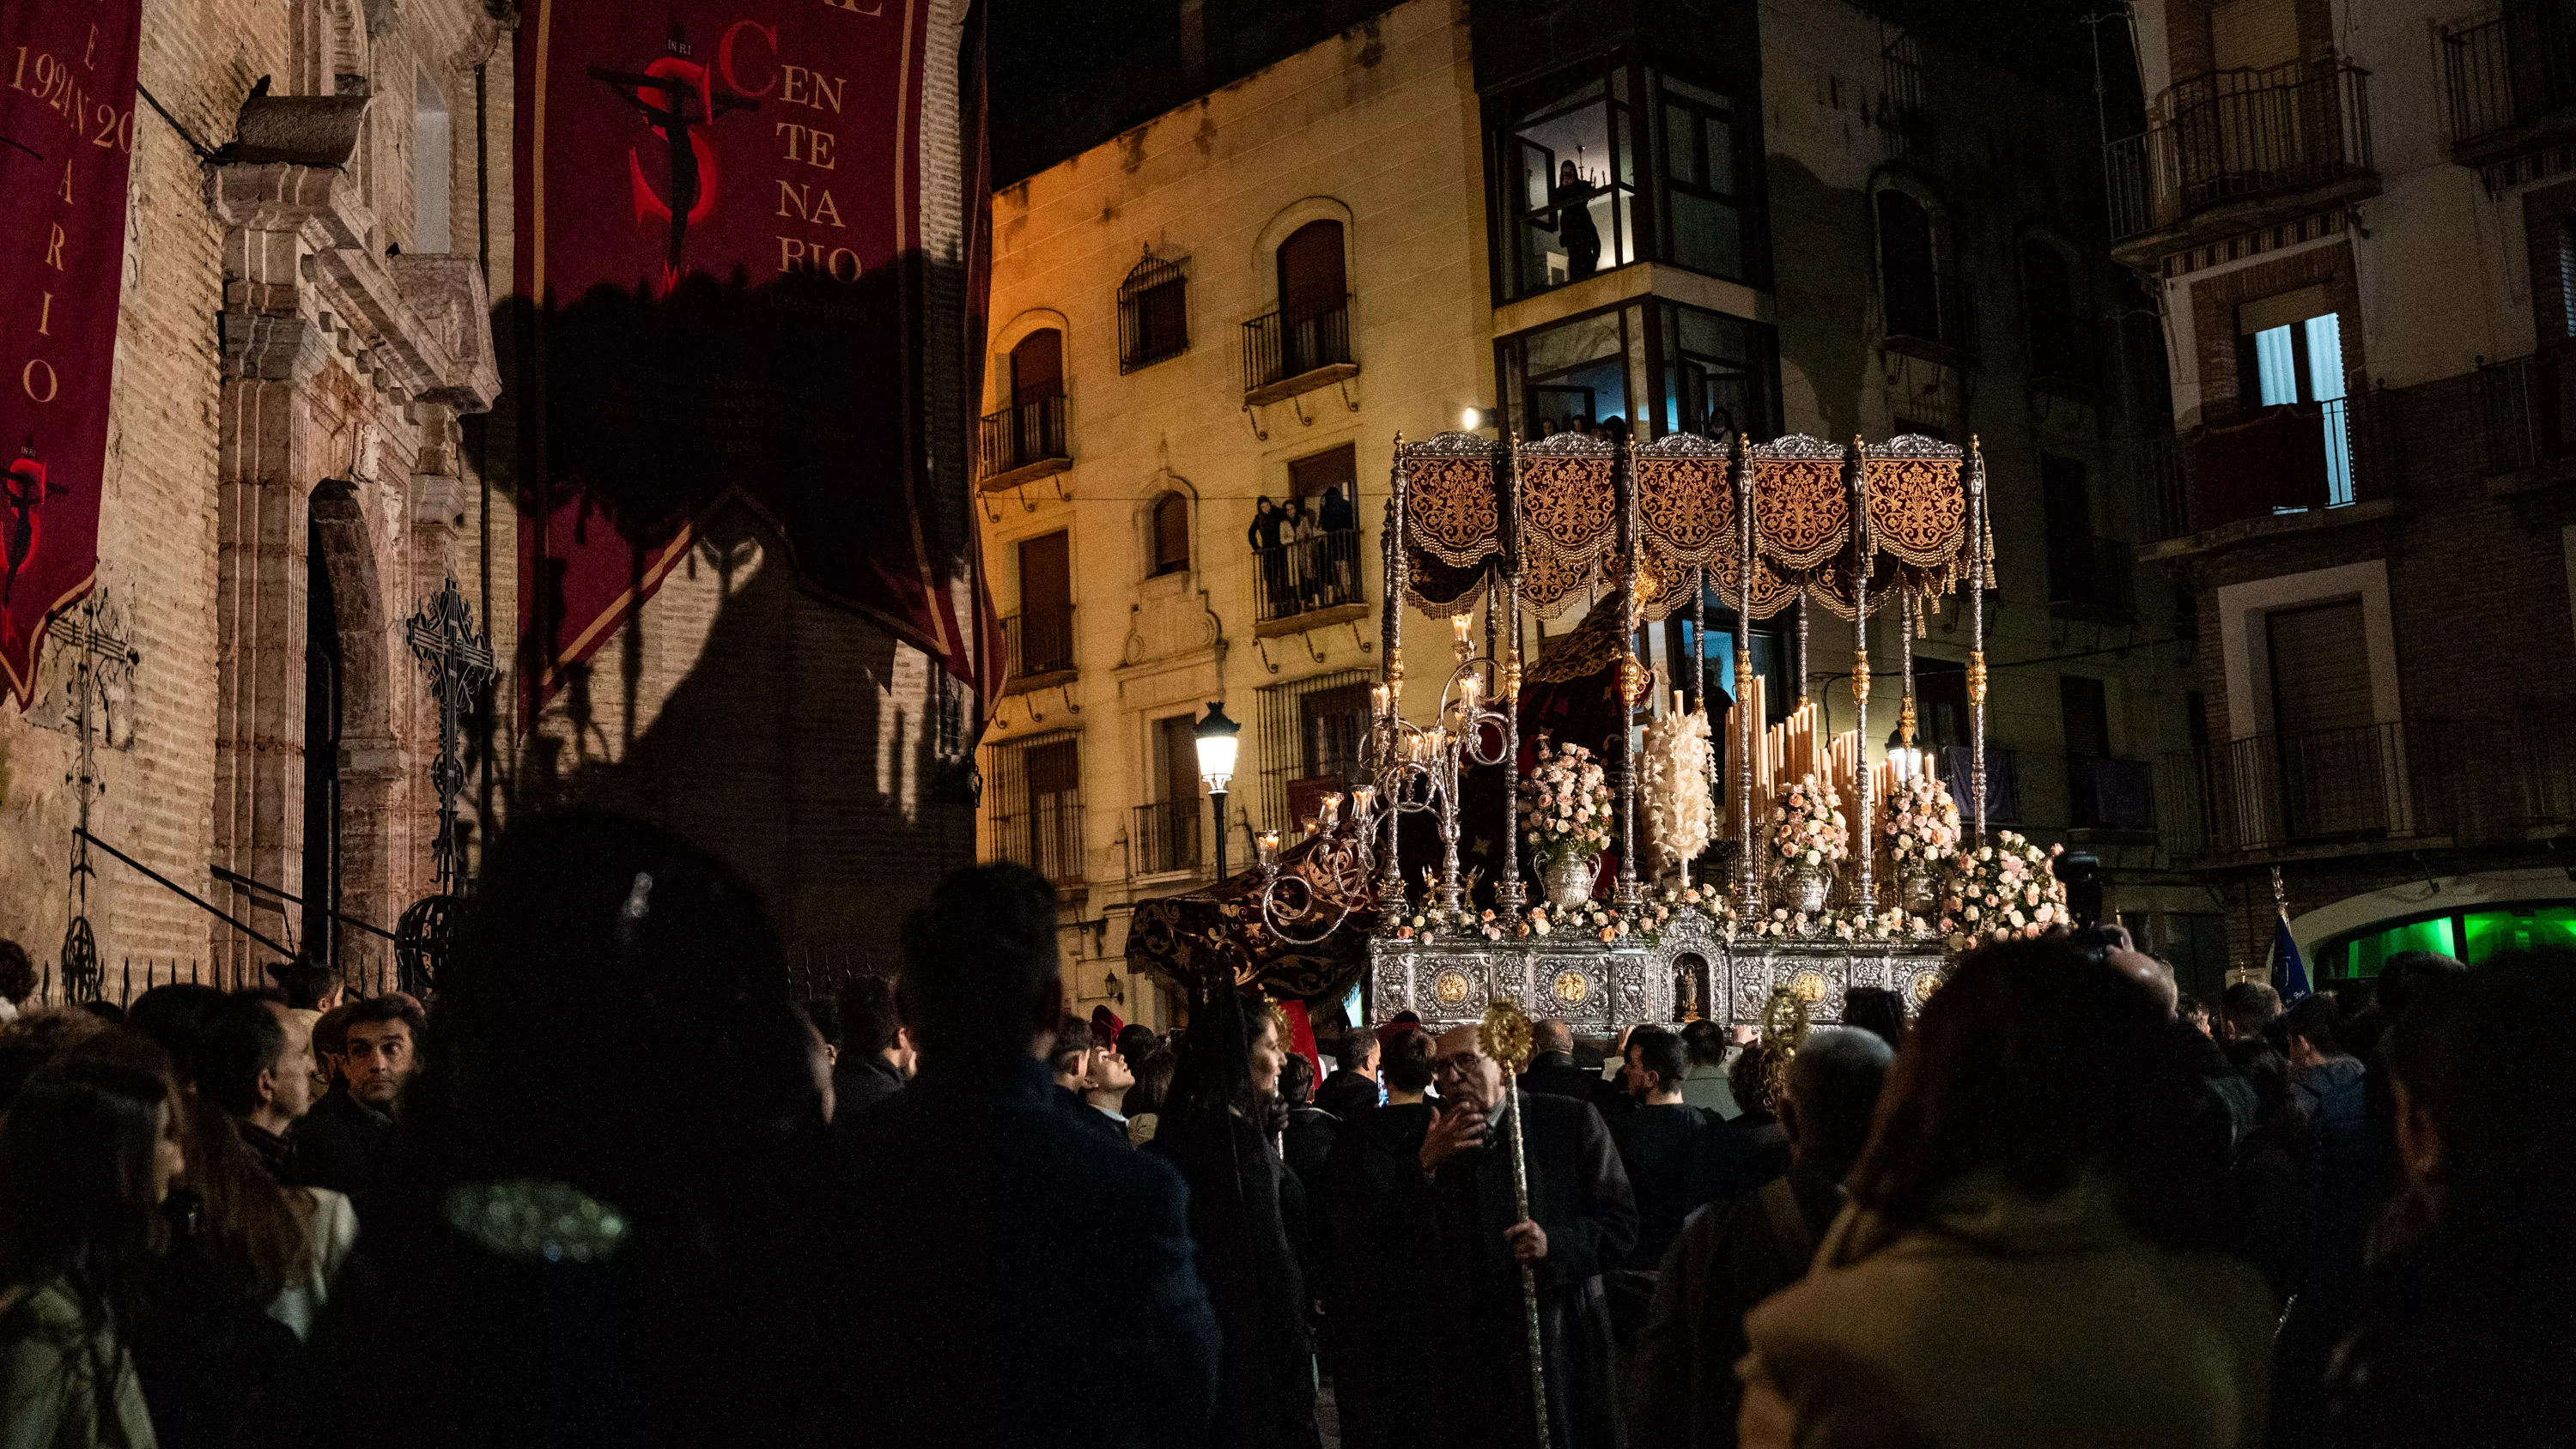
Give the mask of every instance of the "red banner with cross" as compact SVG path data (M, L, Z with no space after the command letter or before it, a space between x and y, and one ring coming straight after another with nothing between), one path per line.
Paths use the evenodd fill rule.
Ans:
M937 538L927 503L921 190L927 0L684 0L644 7L618 0L535 0L518 31L518 288L521 298L523 700L532 711L617 630L687 555L701 524L722 505L747 504L776 529L803 588L868 618L971 682L976 654L952 607L949 576L959 540Z
M0 676L22 710L34 700L39 654L48 619L87 592L93 581L123 260L139 44L140 0L95 0L91 3L0 5Z

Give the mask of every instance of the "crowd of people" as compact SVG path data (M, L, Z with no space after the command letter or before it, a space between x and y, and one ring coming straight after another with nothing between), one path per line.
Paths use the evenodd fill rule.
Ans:
M285 964L259 992L161 985L130 1008L31 1008L0 1024L0 1446L654 1445L1477 1446L1557 1449L1749 1445L2476 1446L2554 1442L2576 1408L2576 1054L2554 1012L2576 960L2395 958L2360 996L2281 999L2249 982L2204 1007L2116 934L2064 935L1970 952L1924 1006L1854 988L1833 1025L1788 1044L1706 1022L1631 1026L1595 1065L1565 1022L1541 1022L1517 1081L1467 1027L1326 1028L1312 1056L1263 1002L1202 984L1176 1032L1066 1014L1053 888L1008 864L954 872L908 917L900 970L800 1005L754 891L730 869L656 826L571 812L521 824L495 845L435 998L338 998L324 972Z

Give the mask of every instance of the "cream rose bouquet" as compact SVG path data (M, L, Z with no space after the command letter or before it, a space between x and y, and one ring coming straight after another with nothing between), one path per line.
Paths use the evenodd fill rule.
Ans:
M1531 774L1520 784L1520 824L1532 861L1542 868L1561 859L1593 860L1605 852L1610 842L1614 802L1602 767L1589 750L1567 742L1543 749Z
M2062 846L2051 846L2045 851L2014 831L1999 831L1994 844L1953 855L1944 894L1940 927L1956 949L2019 938L2036 938L2055 925L2070 924L2064 887L2051 868L2052 857L2062 852Z
M1944 783L1926 774L1900 782L1891 790L1883 817L1890 861L1900 869L1909 866L1934 868L1955 854L1959 839L1960 815Z
M1771 814L1772 865L1776 873L1801 865L1822 869L1844 862L1850 850L1846 819L1834 797L1812 773L1792 784Z

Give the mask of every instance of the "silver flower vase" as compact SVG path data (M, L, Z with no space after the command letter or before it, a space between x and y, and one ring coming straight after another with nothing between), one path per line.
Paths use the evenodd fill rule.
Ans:
M1825 866L1800 861L1792 864L1782 873L1783 893L1780 902L1795 915L1802 915L1813 921L1821 917L1826 908L1835 880L1833 872Z
M1933 914L1938 900L1937 882L1934 873L1928 865L1920 862L1909 862L1898 871L1896 902L1908 915L1928 917Z
M1547 902L1552 912L1563 913L1581 909L1591 902L1599 869L1599 858L1564 854L1555 858L1545 867L1542 876Z

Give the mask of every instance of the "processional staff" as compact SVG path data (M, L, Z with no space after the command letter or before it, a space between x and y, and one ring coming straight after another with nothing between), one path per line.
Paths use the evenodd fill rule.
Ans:
M1479 1050L1502 1066L1515 1199L1515 1222L1530 1221L1529 1196L1517 1077L1532 1055L1533 1035L1530 1019L1520 1007L1505 999L1489 1004L1479 1027ZM1536 1432L1533 1442L1543 1447L1550 1442L1542 1343L1542 1328L1533 1267L1524 1260L1519 1265Z

